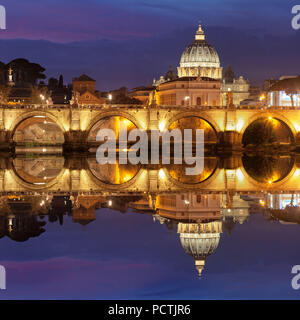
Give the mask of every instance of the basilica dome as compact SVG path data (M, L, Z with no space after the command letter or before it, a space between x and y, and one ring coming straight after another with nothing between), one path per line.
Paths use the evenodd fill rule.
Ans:
M206 41L204 32L200 24L196 33L194 42L189 45L182 54L180 61L180 65L178 68L178 76L181 77L190 76L188 77L194 76L209 77L215 79L222 79L222 69L220 66L220 60L218 54L214 48Z

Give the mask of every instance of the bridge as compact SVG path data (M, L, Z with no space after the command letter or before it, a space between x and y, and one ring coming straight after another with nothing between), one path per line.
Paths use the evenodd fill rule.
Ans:
M34 124L45 122L55 124L61 132L62 138L58 141L63 144L75 147L79 146L83 147L93 143L95 139L95 130L108 123L109 119L120 118L138 128L145 131L154 130L162 130L182 125L191 125L194 120L195 126L202 127L214 133L207 137L209 141L220 145L224 144L233 149L240 149L244 134L251 124L260 119L270 120L278 130L278 139L280 143L299 145L300 139L300 109L293 107L279 107L243 106L239 108L187 106L160 106L102 105L76 108L69 105L18 105L12 106L3 104L0 108L0 148L4 149L15 142L23 142L24 138L24 130Z

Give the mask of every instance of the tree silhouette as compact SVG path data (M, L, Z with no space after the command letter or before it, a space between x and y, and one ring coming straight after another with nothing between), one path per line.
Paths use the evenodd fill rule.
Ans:
M233 80L236 79L235 73L233 71L230 65L228 65L224 72L224 78L226 83L233 83Z
M48 83L48 88L51 90L56 89L58 86L58 81L57 79L52 77L53 78L49 78Z
M58 86L59 88L63 88L64 84L63 83L63 76L61 75L60 74Z
M19 58L21 59L17 59L13 60L6 65L6 69L12 68L14 77L14 81L17 83L28 83L34 85L36 84L38 79L44 79L46 78L45 74L44 76L45 68L36 63L30 63L27 59Z

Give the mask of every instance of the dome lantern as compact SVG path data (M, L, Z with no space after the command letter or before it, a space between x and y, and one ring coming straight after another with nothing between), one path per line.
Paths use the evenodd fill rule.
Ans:
M199 26L195 36L195 40L205 40L205 35L203 30L202 29L201 23L199 23Z

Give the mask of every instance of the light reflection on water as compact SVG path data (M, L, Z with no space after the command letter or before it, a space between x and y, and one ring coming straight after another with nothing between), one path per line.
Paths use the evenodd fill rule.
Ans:
M245 155L237 159L221 159L213 157L205 162L205 173L189 181L183 173L182 167L171 166L167 168L172 178L184 183L196 185L195 189L170 192L116 194L111 192L93 193L66 193L46 190L30 192L23 190L0 194L0 249L2 253L2 264L11 270L11 289L5 298L140 298L176 298L180 299L219 298L293 298L296 293L290 288L290 270L293 264L299 264L299 255L295 245L300 237L300 190L284 193L279 189L268 190L269 180L274 184L283 180L297 164L296 158L288 157L253 157ZM77 162L62 157L44 156L36 158L17 157L6 164L2 170L13 167L18 177L30 184L47 183L58 177L63 169L77 167ZM225 173L235 168L245 170L253 180L266 185L265 189L242 193L229 189L225 192L212 192L202 188L201 182L207 181L217 168L223 168ZM80 165L91 172L102 183L121 184L132 179L139 170L139 166L109 166L101 168L93 161L89 159ZM25 293L24 286L31 281L35 283ZM49 277L43 278L44 270L48 272ZM83 286L85 291L78 290L79 286ZM277 285L281 290L273 290ZM73 283L75 277L79 284ZM57 275L58 281L52 281Z

